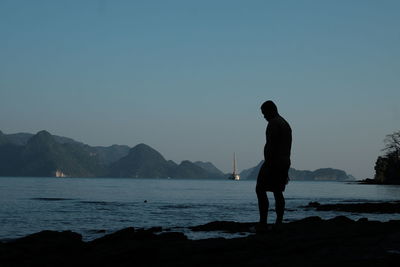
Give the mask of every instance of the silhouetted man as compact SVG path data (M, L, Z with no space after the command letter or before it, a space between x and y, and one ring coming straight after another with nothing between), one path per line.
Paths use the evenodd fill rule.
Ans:
M290 157L292 138L292 133L291 128L287 121L279 115L276 105L271 101L265 101L261 107L261 111L268 123L266 131L266 143L264 149L264 162L258 175L256 189L257 194L260 218L260 224L258 225L261 229L265 227L266 228L269 203L266 191L274 192L276 215L277 215L276 224L281 224L283 220L283 216L285 207L285 200L283 194L285 187L289 180L288 173L291 162Z

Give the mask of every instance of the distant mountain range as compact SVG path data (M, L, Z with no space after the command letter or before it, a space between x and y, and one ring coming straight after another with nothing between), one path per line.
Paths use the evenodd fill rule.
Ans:
M152 178L222 178L226 176L211 163L198 161L194 163L186 160L178 164L170 160L166 160L159 152L147 145L140 144L132 148L120 145L114 145L107 147L98 146L94 147L81 143L69 138L52 135L46 131L41 131L36 134L23 133L13 134L3 134L0 130L0 176L34 176L47 177L51 176L82 177L129 177Z
M353 176L348 174L342 170L330 168L324 168L318 169L314 171L304 170L297 170L293 168L289 168L289 176L291 180L306 181L347 181L356 180ZM264 161L261 161L257 166L242 171L240 175L241 175L241 179L249 179L247 180L257 179L258 173Z
M0 176L18 176L51 177L55 176L64 177L108 177L175 178L227 179L230 174L225 174L209 162L198 161L194 162L185 160L178 164L171 160L167 160L156 150L145 144L140 144L132 148L124 145L114 145L106 147L100 146L90 146L66 137L52 135L46 131L41 131L36 134L27 133L5 134L0 131ZM313 172L290 169L290 177L294 180L349 180L353 178L343 171L334 169L320 169ZM241 172L241 179L256 179L261 164Z

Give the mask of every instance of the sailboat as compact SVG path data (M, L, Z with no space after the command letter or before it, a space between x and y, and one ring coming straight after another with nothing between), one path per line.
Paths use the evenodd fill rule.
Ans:
M234 180L240 180L240 176L236 171L236 157L234 152L233 159L233 172L230 176L229 179Z

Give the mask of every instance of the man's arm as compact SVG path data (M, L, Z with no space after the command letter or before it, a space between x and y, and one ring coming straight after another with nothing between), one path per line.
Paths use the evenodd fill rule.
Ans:
M279 130L276 123L270 122L267 127L266 134L266 143L264 149L264 156L265 162L268 166L269 165L273 164L277 159L277 152L279 141L278 143L279 134Z

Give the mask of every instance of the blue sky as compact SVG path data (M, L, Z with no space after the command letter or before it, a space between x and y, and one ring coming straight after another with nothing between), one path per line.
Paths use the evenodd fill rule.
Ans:
M350 1L66 1L13 1L1 0L0 5L0 130L6 133L35 132L45 129L54 134L66 136L93 145L125 144L131 146L144 142L160 151L166 158L179 162L184 159L210 161L224 171L230 171L233 151L237 153L239 169L252 167L261 160L266 122L259 112L259 105L270 98L276 102L281 113L292 125L294 136L292 166L299 169L314 169L322 167L341 168L359 178L373 177L376 157L381 154L384 136L400 129L400 1Z

